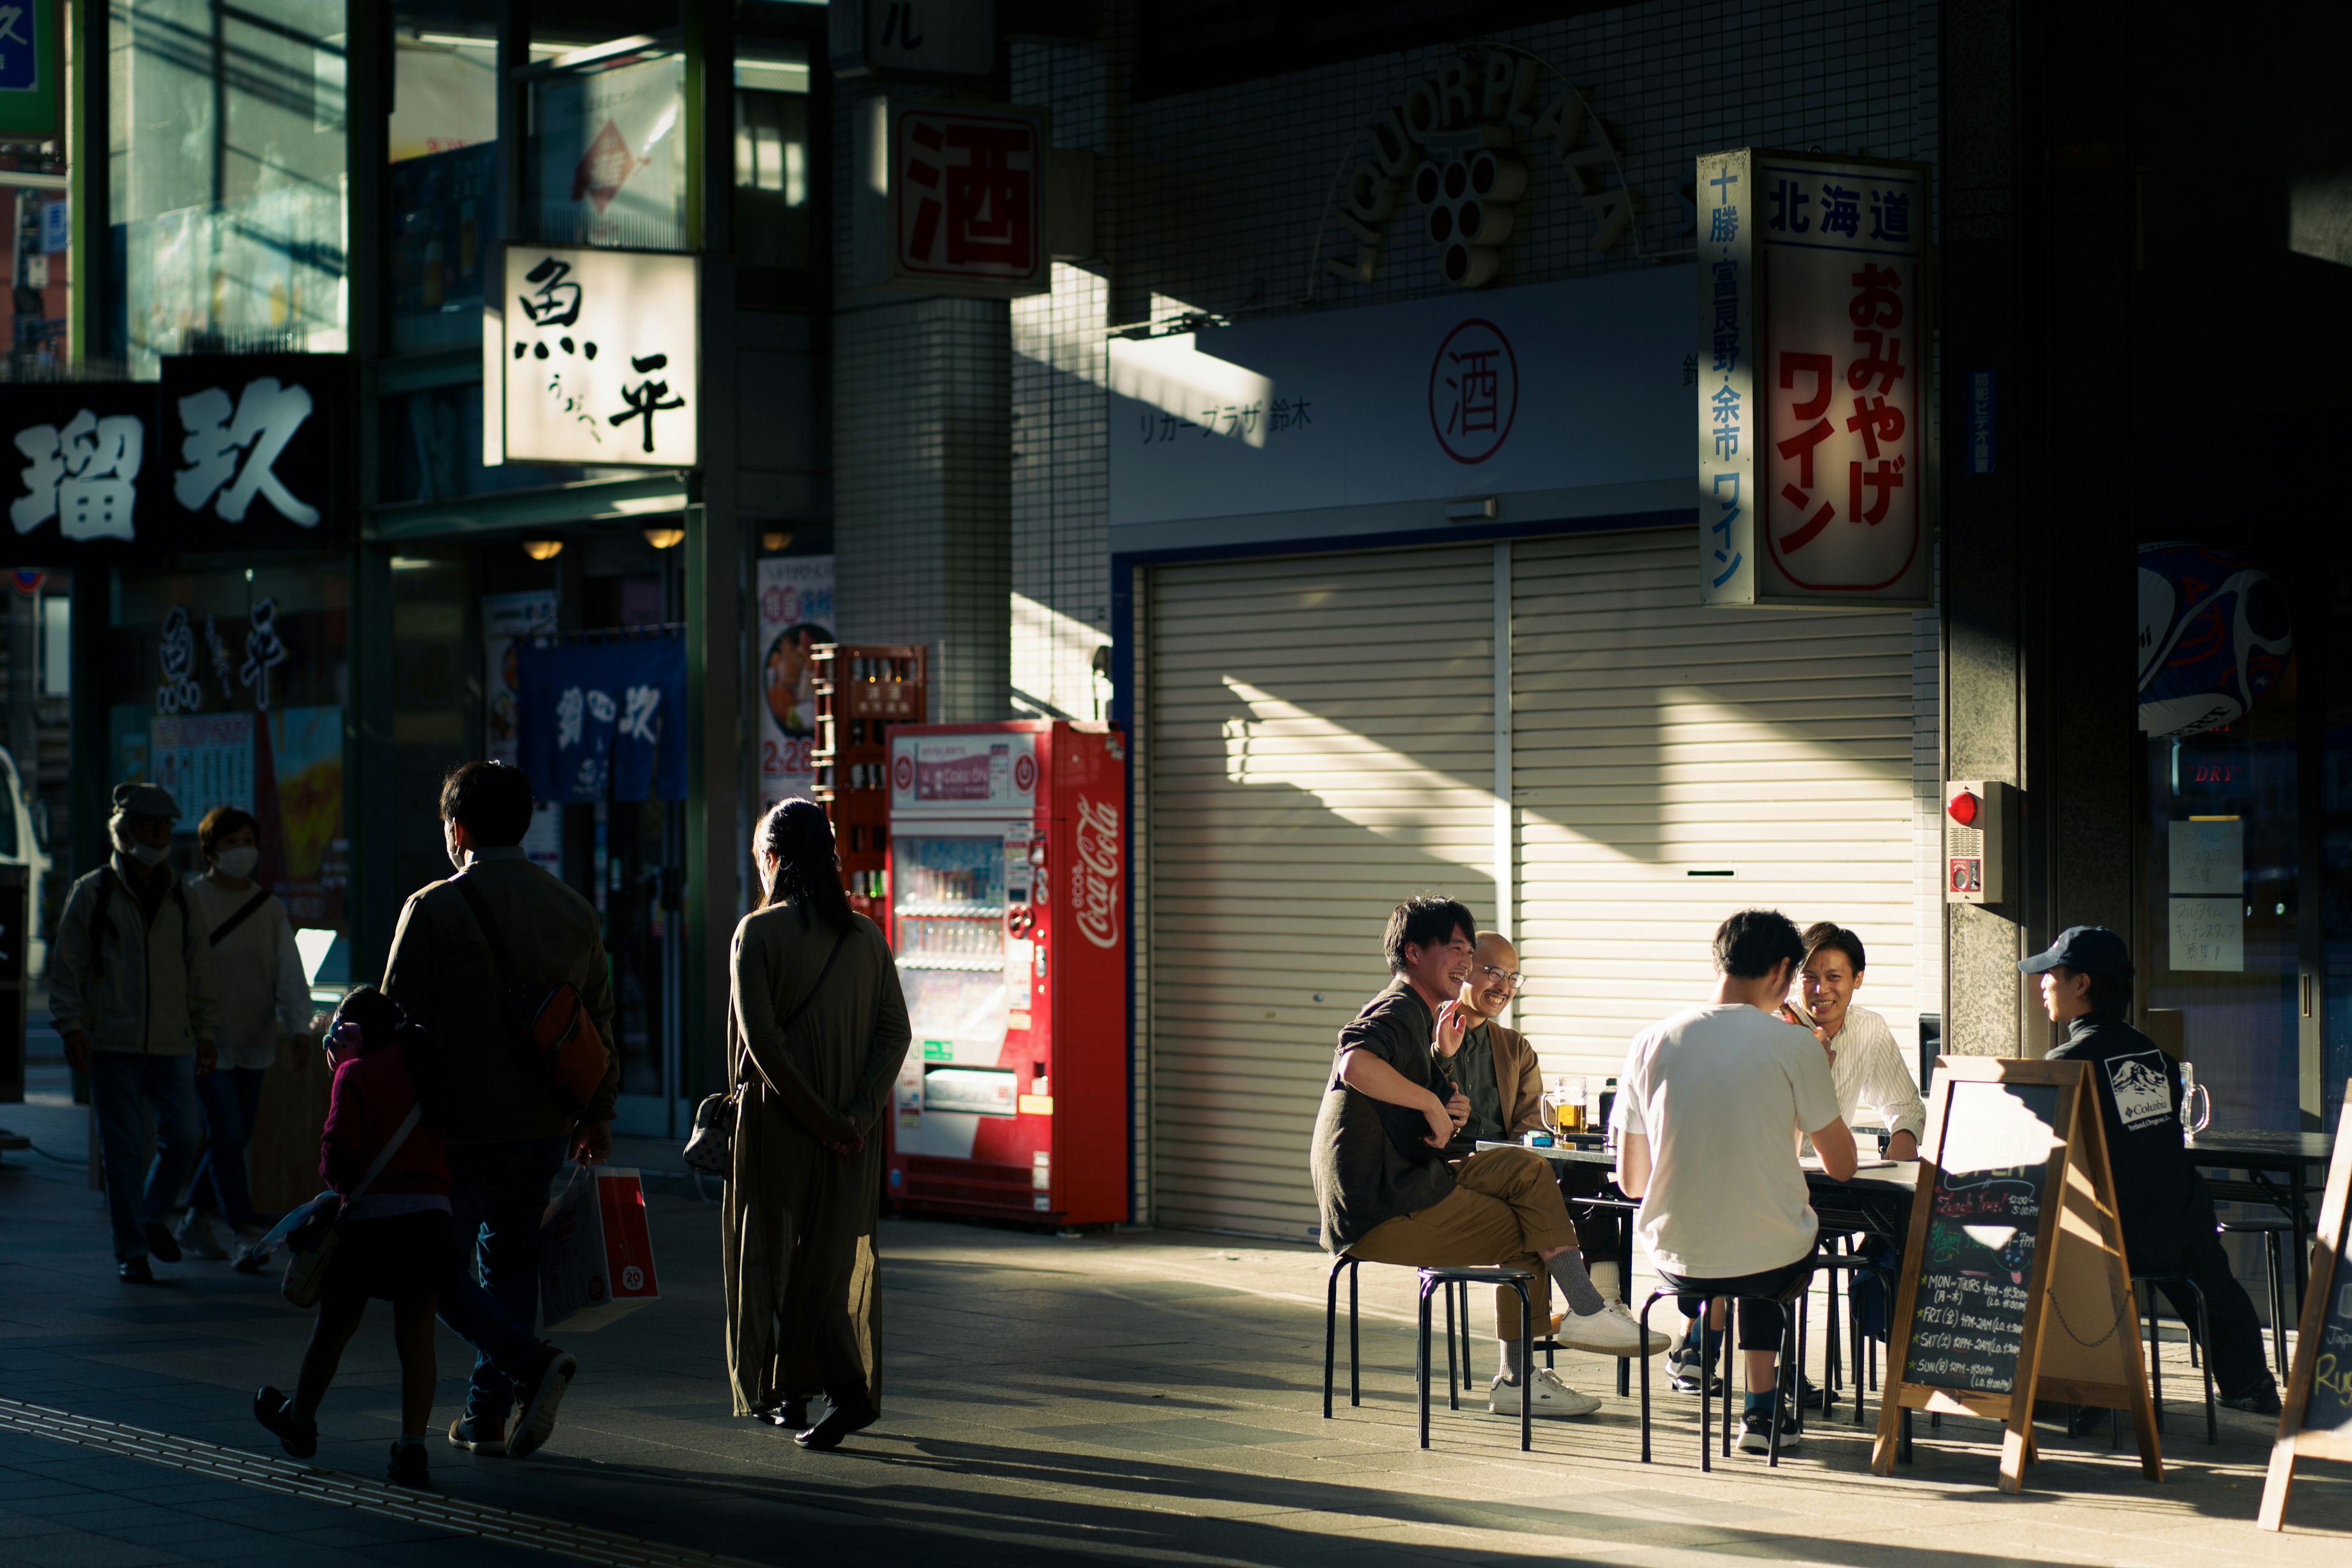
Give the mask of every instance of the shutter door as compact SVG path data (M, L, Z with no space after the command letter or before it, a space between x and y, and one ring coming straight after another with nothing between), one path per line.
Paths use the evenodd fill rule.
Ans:
M1906 612L1703 609L1695 601L1693 537L1682 530L1518 542L1514 546L1511 677L1520 950L1529 988L1513 1021L1535 1039L1548 1070L1614 1075L1638 1030L1712 994L1710 937L1723 917L1743 907L1778 908L1801 926L1832 919L1862 936L1870 963L1855 1001L1885 1016L1909 1060L1916 1055L1916 859L1913 845L1914 616Z
M1494 919L1493 550L1484 547L1157 567L1148 592L1147 861L1152 1218L1163 1225L1307 1239L1318 1223L1306 1152L1338 1030L1388 978L1380 946L1387 913L1404 894L1433 889L1464 900L1483 923Z

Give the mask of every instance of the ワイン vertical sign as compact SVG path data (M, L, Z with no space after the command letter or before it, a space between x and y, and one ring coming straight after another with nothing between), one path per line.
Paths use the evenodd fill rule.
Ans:
M1741 149L1698 159L1697 388L1701 602L1713 605L1925 605L1930 590L1926 356L1931 324L1926 289L1927 188L1925 166Z

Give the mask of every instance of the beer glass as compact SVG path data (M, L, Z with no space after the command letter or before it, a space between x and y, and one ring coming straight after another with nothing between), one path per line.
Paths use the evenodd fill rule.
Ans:
M2192 1136L2210 1126L2211 1113L2210 1090L2196 1082L2193 1064L2184 1060L2180 1065L2181 1096L2179 1114L2186 1136Z

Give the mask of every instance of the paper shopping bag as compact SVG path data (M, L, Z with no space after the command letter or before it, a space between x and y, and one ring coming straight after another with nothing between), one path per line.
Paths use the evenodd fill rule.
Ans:
M636 1169L577 1166L548 1207L541 1226L541 1298L545 1326L574 1332L599 1329L659 1297L639 1173Z

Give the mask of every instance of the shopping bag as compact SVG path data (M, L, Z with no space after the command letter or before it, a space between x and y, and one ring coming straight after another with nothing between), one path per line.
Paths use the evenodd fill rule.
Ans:
M541 1228L541 1301L546 1327L577 1333L606 1326L659 1296L639 1172L635 1169L578 1165L544 1213Z

